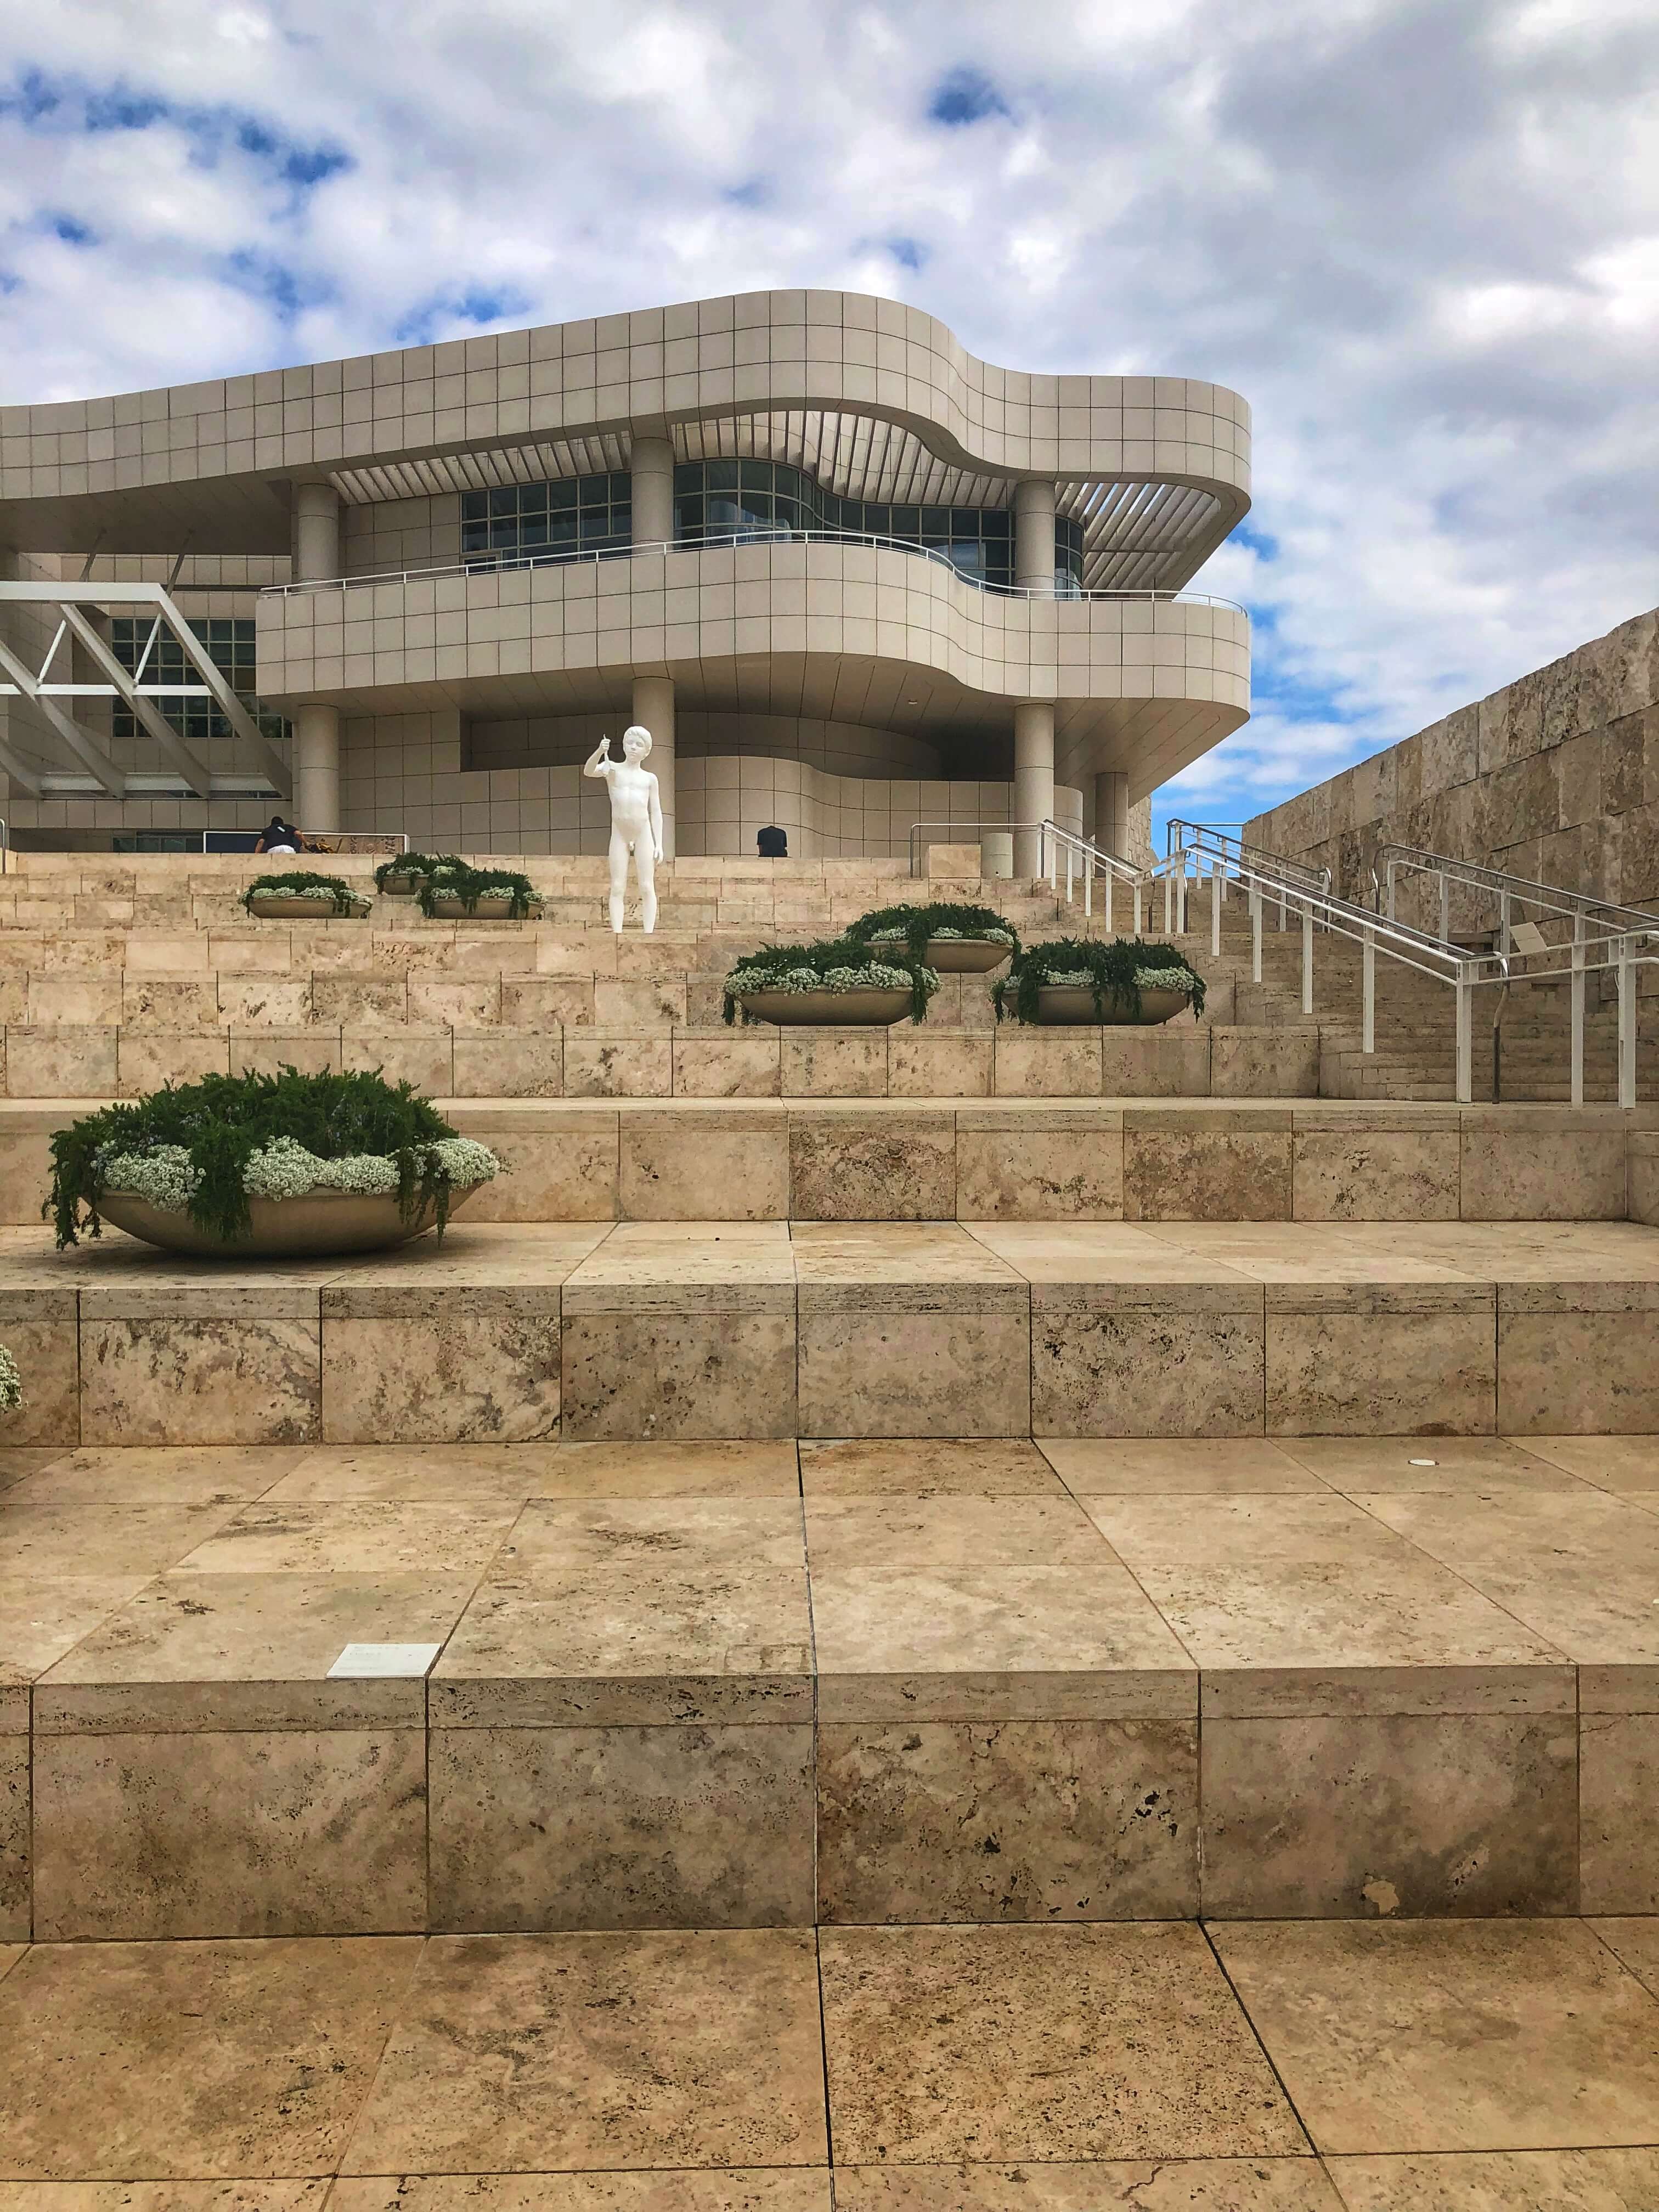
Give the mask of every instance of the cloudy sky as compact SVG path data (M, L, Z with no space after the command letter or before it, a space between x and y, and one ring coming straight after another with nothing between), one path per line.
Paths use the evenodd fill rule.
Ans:
M1212 820L1240 817L1659 601L1659 9L1639 0L38 0L6 11L9 80L0 79L0 390L9 400L82 396L757 287L847 286L904 298L944 318L978 354L1033 369L1191 374L1242 389L1256 415L1255 510L1201 579L1256 617L1257 714L1164 797Z

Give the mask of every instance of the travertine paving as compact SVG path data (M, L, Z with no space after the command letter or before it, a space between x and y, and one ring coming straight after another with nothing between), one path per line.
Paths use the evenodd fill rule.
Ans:
M1201 1929L1193 1925L620 1932L16 1947L0 1954L0 2212L1085 2212L1116 2205L1178 2212L1644 2212L1659 2197L1659 1923L1565 1919L1358 1926L1286 1922Z
M1394 1918L1659 1911L1659 1436L1611 1437L815 1440L10 1450L0 1455L0 1940L259 1937L470 1931ZM353 1645L416 1647L387 1674L343 1656Z

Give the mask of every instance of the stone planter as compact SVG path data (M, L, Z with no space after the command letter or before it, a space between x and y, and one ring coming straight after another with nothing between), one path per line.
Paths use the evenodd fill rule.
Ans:
M506 895L481 896L470 910L458 896L436 892L432 902L432 918L463 920L513 920L511 898ZM543 902L538 898L532 901L524 919L539 920L544 911Z
M1012 947L987 939L947 938L929 939L923 953L923 963L939 974L986 974L1009 959ZM879 958L884 946L902 949L904 940L878 938L868 940L872 957Z
M329 901L292 894L262 893L254 895L247 901L246 912L257 918L323 921L366 918L370 912L371 900L354 894L347 908L342 911Z
M1139 994L1140 1011L1135 1013L1128 1002L1105 996L1103 1000L1103 1012L1097 1012L1093 991L1086 987L1041 985L1038 993L1038 1020L1043 1025L1149 1025L1166 1023L1189 1004L1183 992L1164 988L1143 988Z
M252 1235L234 1243L198 1228L187 1214L161 1210L131 1194L107 1191L100 1200L99 1212L106 1222L141 1240L179 1253L231 1260L313 1256L384 1249L405 1243L435 1225L435 1209L427 1208L410 1224L403 1219L396 1194L368 1196L319 1190L300 1199L251 1199ZM453 1218L478 1186L452 1191L448 1212Z
M380 896L398 898L413 897L426 880L424 874L418 871L408 874L389 873L378 887Z
M907 1017L911 1011L912 992L907 988L877 988L842 991L760 991L745 995L738 1001L745 1012L779 1025L812 1025L856 1026L890 1025Z

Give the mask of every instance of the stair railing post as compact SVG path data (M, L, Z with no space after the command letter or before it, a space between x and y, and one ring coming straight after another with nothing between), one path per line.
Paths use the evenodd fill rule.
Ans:
M1571 991L1571 1101L1575 1107L1584 1103L1584 1073L1586 991L1584 917L1582 910L1575 915Z
M1387 917L1391 924L1396 921L1396 865L1392 856L1386 864L1386 907Z
M1368 927L1362 931L1362 1051L1368 1055L1375 1052L1376 981L1376 952L1374 931Z
M1164 879L1164 930L1166 937L1171 934L1173 925L1173 883L1171 875L1166 872Z
M1211 947L1212 957L1219 957L1221 950L1221 918L1223 891L1222 862L1219 854L1211 857Z
M1617 968L1618 1039L1619 1069L1618 1073L1619 1105L1622 1110L1632 1110L1637 1104L1637 1011L1635 990L1636 969L1632 956L1632 940L1627 937L1620 939Z
M1176 934L1184 936L1187 930L1188 880L1186 856L1183 851L1176 892Z
M1450 889L1449 879L1445 871L1438 870L1439 937L1443 943L1449 941L1450 934Z
M1073 848L1068 841L1066 849L1066 898L1068 905L1073 902L1074 862Z
M1313 969L1314 951L1313 915L1310 904L1304 908L1302 918L1302 970L1301 985L1302 1011L1304 1016L1311 1016L1314 1011L1314 979Z
M1507 891L1499 894L1498 941L1498 951L1506 957L1511 950L1511 935L1510 896Z
M1095 860L1092 848L1085 857L1084 862L1084 897L1085 918L1091 917L1092 913L1092 886L1095 872Z
M1104 872L1105 892L1104 921L1108 933L1113 932L1113 910L1115 876L1115 871L1109 867Z
M1259 885L1252 882L1249 893L1252 954L1252 981L1258 984L1262 981L1262 917L1261 897Z
M1460 963L1455 984L1455 1028L1456 1097L1458 1103L1471 1104L1473 1094L1473 1060L1472 991L1468 963Z

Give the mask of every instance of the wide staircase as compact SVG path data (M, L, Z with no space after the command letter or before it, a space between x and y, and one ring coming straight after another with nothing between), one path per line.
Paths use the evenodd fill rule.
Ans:
M53 861L3 879L8 1096L0 1104L0 1328L29 1393L0 1453L0 2208L62 2179L176 2177L191 2212L228 2176L322 2177L331 2212L552 2204L806 2212L1139 2203L1267 2212L1572 2199L1565 2188L1659 2183L1659 1950L1638 1931L1659 1909L1659 1109L1328 1096L1344 953L1320 944L1332 1012L1301 1017L1298 939L1268 926L1259 985L1242 913L1180 940L1211 987L1206 1019L1148 1031L997 1028L984 985L950 979L927 1024L875 1031L726 1028L720 979L757 940L819 934L913 890L896 866L676 862L656 936L608 932L598 862L534 860L542 921L442 925L386 900L366 922L251 923L236 902L251 863ZM81 1108L181 1075L289 1063L407 1073L507 1164L436 1246L270 1267L180 1261L113 1233L59 1255L38 1219L51 1133ZM1059 890L969 879L931 889L998 904L1030 936L1080 926ZM1391 2160L1485 2157L1480 2200ZM607 2169L588 2195L501 2178ZM301 2178L238 2204L321 2208ZM71 2096L76 2050L126 2053Z

